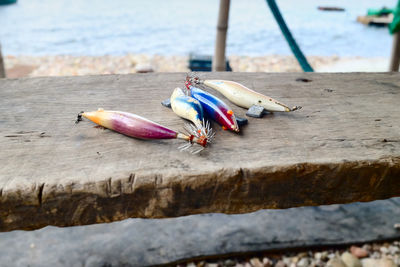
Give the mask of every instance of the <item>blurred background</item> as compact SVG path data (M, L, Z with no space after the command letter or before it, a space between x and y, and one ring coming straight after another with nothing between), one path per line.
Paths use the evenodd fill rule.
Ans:
M75 75L142 72L155 71L189 71L189 54L212 56L214 51L219 2L214 0L192 1L178 0L162 1L116 0L112 1L98 0L75 1L59 0L18 0L15 4L0 5L0 41L6 69L8 77L62 75ZM392 38L386 26L370 26L357 22L357 16L365 15L368 8L395 7L397 0L366 0L360 1L332 0L281 0L277 3L294 37L315 71L387 71L392 42ZM302 71L291 52L265 0L231 0L226 51L232 71L258 71L265 72ZM343 8L344 11L322 11L317 7L332 6Z

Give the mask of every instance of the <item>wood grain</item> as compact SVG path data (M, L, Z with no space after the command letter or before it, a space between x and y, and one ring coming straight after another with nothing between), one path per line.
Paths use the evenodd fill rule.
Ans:
M291 113L276 113L260 119L249 118L249 124L243 127L240 135L222 130L218 125L213 125L217 132L214 144L199 155L178 152L177 148L182 142L178 140L146 141L130 138L111 131L93 128L94 124L86 120L76 125L74 121L78 112L95 110L99 108L126 111L140 115L179 131L185 122L160 104L178 86L183 86L184 73L147 74L46 78L6 79L0 81L0 230L33 229L48 225L66 226L114 221L130 217L159 218L211 212L244 213L266 208L286 208L298 206L368 201L400 195L400 73L302 74L230 73L200 73L202 77L234 80L291 106L300 105L304 109ZM245 116L246 110L230 104L236 115ZM298 78L310 79L302 83ZM217 91L208 90L219 96Z

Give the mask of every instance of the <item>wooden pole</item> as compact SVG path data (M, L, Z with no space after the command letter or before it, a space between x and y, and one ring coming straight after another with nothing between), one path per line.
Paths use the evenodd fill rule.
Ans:
M0 78L6 78L5 68L3 59L1 49L1 44L0 47Z
M400 52L400 32L396 32L393 36L393 42L391 56L390 67L389 71L399 71Z
M217 33L216 38L215 51L213 59L212 70L215 71L225 71L226 69L225 53L226 43L226 38L228 26L229 10L230 4L230 0L220 0L219 14L218 16Z

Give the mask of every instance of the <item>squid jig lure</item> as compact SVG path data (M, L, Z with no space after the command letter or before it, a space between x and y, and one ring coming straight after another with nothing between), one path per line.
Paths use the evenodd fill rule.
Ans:
M276 112L289 112L301 109L301 106L296 106L291 108L284 104L272 98L252 90L241 84L233 81L219 80L201 80L197 77L189 78L189 80L196 84L203 84L216 90L219 92L236 105L244 108L249 109L246 114L247 116L254 117L261 117L265 111Z
M181 139L189 142L179 147L180 150L185 150L191 147L195 143L202 147L191 151L194 154L198 153L204 149L210 141L210 137L202 133L189 128L187 134L183 133L177 132L159 124L135 114L118 111L107 111L99 108L97 111L89 112L83 112L79 113L76 122L77 124L84 117L101 126L131 137L142 139Z
M179 116L192 122L197 128L199 131L205 127L204 118L204 112L202 106L199 101L189 96L185 95L182 89L177 87L174 90L170 98L170 103L171 107L175 114Z
M221 125L224 130L231 130L235 132L240 132L239 127L235 116L233 112L223 101L209 93L202 90L192 85L191 79L187 78L185 84L189 95L200 102L206 115L210 118L214 120Z

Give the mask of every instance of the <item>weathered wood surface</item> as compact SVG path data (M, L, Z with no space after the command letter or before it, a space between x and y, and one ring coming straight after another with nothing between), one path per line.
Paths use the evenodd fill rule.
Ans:
M94 124L86 120L75 126L74 121L79 110L95 110L99 107L136 113L175 129L180 129L184 122L159 103L167 98L175 87L183 85L184 73L20 79L0 81L0 222L0 230L39 228L48 224L62 226L114 221L130 217L162 218L209 212L244 213L264 208L286 208L298 206L367 201L400 195L400 73L370 74L324 74L206 73L203 77L235 80L290 105L300 105L304 108L293 113L267 115L262 119L249 118L249 124L243 128L240 135L224 131L216 125L217 134L214 144L200 155L177 152L176 147L182 143L178 140L156 141L144 141L126 137L111 131L93 128ZM245 110L231 105L237 115L244 116ZM309 82L296 81L299 77L313 80Z

